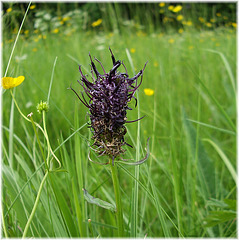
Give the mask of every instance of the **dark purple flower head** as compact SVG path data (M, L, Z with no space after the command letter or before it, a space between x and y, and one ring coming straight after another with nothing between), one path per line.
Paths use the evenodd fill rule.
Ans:
M93 131L93 135L94 143L93 142L94 150L101 156L106 155L114 159L126 150L121 149L124 144L131 146L125 142L124 137L127 131L124 123L134 122L142 118L132 121L127 121L127 110L133 110L127 105L133 97L136 101L137 106L137 100L134 96L136 91L142 83L143 72L146 65L146 63L142 71L141 69L138 74L131 78L130 79L125 66L120 60L116 61L111 49L110 49L113 66L109 73L106 73L100 61L95 58L96 61L99 62L103 70L104 74L99 73L90 55L92 76L93 82L88 81L86 77L83 73L79 65L79 69L81 76L81 80L77 82L83 87L85 94L89 99L88 102L82 92L81 97L71 88L86 107L89 108L91 121L90 125ZM118 72L118 69L122 64L125 69L125 73ZM139 76L142 79L138 80Z

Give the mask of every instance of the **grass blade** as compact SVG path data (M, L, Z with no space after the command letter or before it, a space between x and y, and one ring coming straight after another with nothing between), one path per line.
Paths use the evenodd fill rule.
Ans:
M228 169L232 177L236 184L237 184L237 175L236 171L232 165L230 161L221 149L216 143L209 139L203 139L203 141L210 143L217 152L221 158Z
M237 132L237 130L234 123L232 121L228 115L223 108L216 99L211 93L209 89L208 89L204 83L195 71L190 67L191 70L194 74L198 81L201 85L205 91L208 95L218 108L227 121L228 123L235 132Z

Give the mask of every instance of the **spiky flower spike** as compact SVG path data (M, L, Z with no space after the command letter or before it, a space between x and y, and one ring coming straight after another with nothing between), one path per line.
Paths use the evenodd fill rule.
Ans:
M82 98L71 88L81 101L90 111L91 127L93 131L93 135L94 143L93 142L94 149L100 156L107 155L113 160L122 153L126 151L121 148L125 144L131 147L128 143L125 142L124 137L127 131L124 123L134 122L143 118L132 121L127 121L127 110L133 110L127 105L133 97L136 101L135 107L137 104L137 100L134 96L136 91L142 83L142 78L146 63L142 70L140 70L138 74L131 78L130 79L125 66L120 60L116 61L111 49L110 49L113 66L109 73L106 73L100 61L95 58L96 61L99 62L103 70L104 74L99 73L92 59L90 54L89 54L91 62L91 70L93 82L88 81L86 77L83 73L79 65L79 69L81 76L81 81L78 81L83 88L85 93L89 97L88 103L81 91ZM122 64L125 69L125 73L121 73L117 70ZM140 81L137 80L141 77Z

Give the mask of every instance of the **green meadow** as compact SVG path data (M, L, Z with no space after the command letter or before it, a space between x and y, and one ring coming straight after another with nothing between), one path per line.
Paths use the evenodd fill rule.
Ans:
M127 20L120 5L99 3L100 7L99 15L84 22L85 27L79 30L75 28L77 19L67 15L58 20L62 23L47 30L42 30L43 23L32 26L27 17L42 19L38 9L39 4L26 13L27 5L20 10L22 15L14 15L14 5L3 14L2 61L2 77L13 77L24 76L25 80L16 88L1 90L2 106L2 236L14 238L23 237L61 238L82 237L99 238L116 237L185 238L189 237L230 238L237 238L237 220L236 123L237 84L236 77L236 23L228 17L216 24L223 17L214 9L214 15L208 10L208 22L203 15L199 20L195 16L197 9L197 2L188 11L185 4L174 12L168 9L170 4L146 6L145 11L139 5L128 4L130 14L134 10L134 21ZM123 61L131 78L138 73L148 61L143 74L143 81L136 93L137 107L133 98L129 105L133 110L127 112L127 120L131 121L145 116L142 120L126 124L127 132L124 139L134 148L125 146L126 153L121 157L129 161L115 161L114 167L117 168L122 211L123 231L119 231L119 222L110 164L100 165L93 162L107 163L107 157L98 157L90 148L93 133L90 127L89 111L69 88L71 86L79 95L83 88L76 80L80 80L79 64L90 82L91 72L89 53L101 61L107 73L113 66L109 46L117 59ZM49 101L49 111L39 114L36 107L42 101ZM159 15L158 19L149 18L141 19L142 14L148 15L153 7ZM148 150L150 155L145 162L138 166L126 164L139 161L146 156ZM99 63L95 61L98 71L103 72ZM122 65L118 70L126 72ZM17 25L16 16L21 19ZM32 117L22 117L32 113ZM89 151L90 157L94 162L89 161ZM198 4L198 8L204 4Z

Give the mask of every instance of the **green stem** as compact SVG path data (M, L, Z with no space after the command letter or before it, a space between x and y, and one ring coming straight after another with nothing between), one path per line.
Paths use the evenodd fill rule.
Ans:
M51 149L48 136L46 128L46 112L44 111L42 112L43 116L43 128L45 133L45 137L47 142L47 146L48 150L47 149L48 154L47 155L47 159L46 163L49 168L51 168L50 163L50 147Z
M36 128L32 117L30 117L30 121L31 120L34 131L37 138L38 143L42 156L43 157L46 169L49 171L49 170L45 156L42 148L38 134Z
M113 182L115 196L116 206L116 213L118 229L118 237L123 237L124 235L123 218L122 206L121 201L121 197L119 183L118 177L117 168L116 164L112 165L112 159L110 162L112 178Z
M46 180L49 173L48 170L45 174L44 178L43 178L39 188L38 192L33 208L29 218L28 219L27 223L24 230L22 238L25 238L29 227L35 213L39 202L41 193L43 188L43 186Z
M3 231L6 239L7 238L8 238L7 230L5 222L3 210L3 205L2 207L2 223Z

